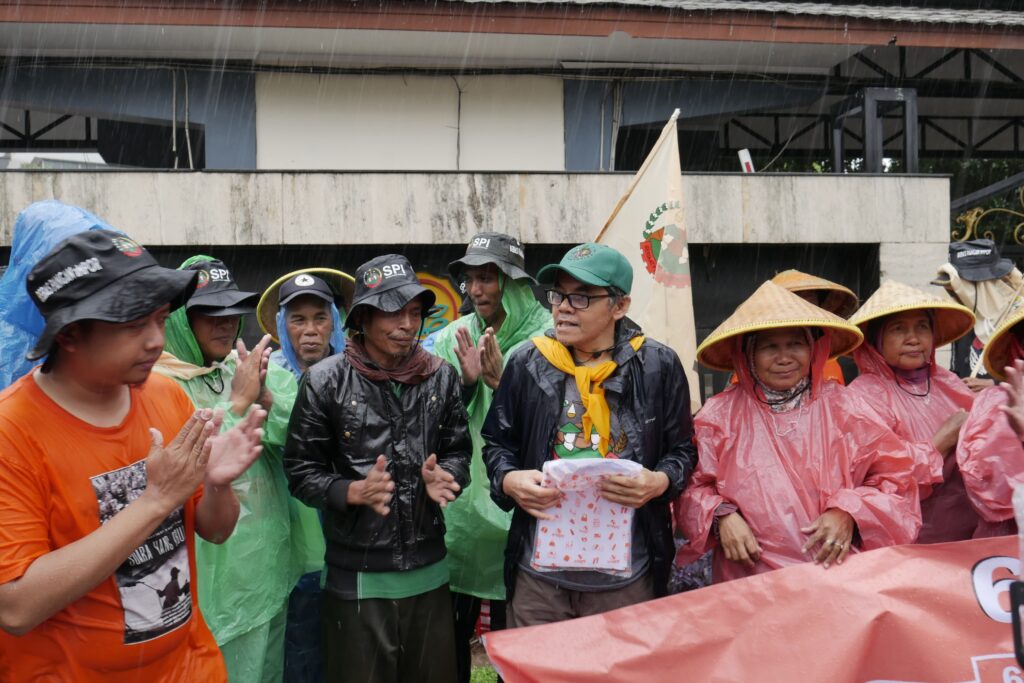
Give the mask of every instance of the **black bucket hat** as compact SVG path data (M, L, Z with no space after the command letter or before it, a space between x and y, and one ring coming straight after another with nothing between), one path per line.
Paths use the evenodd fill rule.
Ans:
M97 320L114 323L128 322L140 318L169 303L173 310L184 304L196 287L197 274L191 271L180 271L161 267L143 247L126 235L111 230L92 230L76 234L61 242L39 261L26 277L26 286L30 296L45 320L45 326L35 346L25 357L29 360L36 360L48 354L59 331L73 322L84 320Z
M185 305L188 311L195 311L211 317L218 317L236 315L247 315L254 312L259 298L259 293L240 291L229 270L222 261L215 259L195 261L182 269L199 273L195 291Z
M972 282L976 282L997 279L1006 275L1013 269L1014 265L1010 259L1001 258L999 253L993 241L989 239L977 239L964 242L954 242L949 245L949 263L953 265L962 279Z
M373 258L356 269L355 280L355 293L353 297L350 312L345 324L347 328L353 329L357 318L356 311L361 306L371 307L385 312L394 312L400 310L414 298L422 297L424 302L423 314L426 318L436 301L436 295L420 283L410 262L403 255L389 254Z
M525 279L536 285L536 281L525 271L525 252L520 241L509 235L492 232L478 233L469 243L465 256L449 264L448 269L452 278L458 281L465 267L480 266L492 263L501 270L505 275L514 280Z

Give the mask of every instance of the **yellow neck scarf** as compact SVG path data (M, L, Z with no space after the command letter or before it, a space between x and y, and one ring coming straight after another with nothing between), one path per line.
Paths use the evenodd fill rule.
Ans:
M585 441L589 441L592 429L596 429L600 438L599 451L603 457L607 454L610 435L610 410L601 383L610 376L618 366L614 361L607 361L593 367L576 365L570 351L562 344L556 340L545 336L539 336L531 339L539 351L555 368L575 377L576 383L585 412L582 418L582 427ZM637 352L644 341L644 335L631 338L629 343Z

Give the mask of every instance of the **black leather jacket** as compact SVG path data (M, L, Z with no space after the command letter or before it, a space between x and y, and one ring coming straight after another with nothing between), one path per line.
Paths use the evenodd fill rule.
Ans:
M618 420L631 442L641 446L633 451L641 456L639 463L649 470L664 472L670 481L666 492L637 510L636 521L646 538L656 595L666 595L670 569L675 553L669 503L683 491L698 459L694 444L688 384L676 352L660 343L648 338L636 353L627 341L641 331L626 318L619 325L613 357L619 367L602 385L611 401L618 406ZM515 575L524 544L533 534L534 519L501 490L505 474L514 470L541 470L544 462L550 459L568 375L551 365L532 344L525 344L509 358L482 430L485 443L483 455L491 485L491 497L503 510L514 510L505 556L506 591L511 598L515 584Z
M350 571L385 571L414 569L434 563L446 555L442 509L427 496L420 469L426 457L435 452L441 467L452 474L464 490L469 481L471 442L457 372L447 363L419 385L402 385L401 397L396 395L390 382L373 382L356 371L342 354L316 364L303 376L292 412L284 454L284 464L292 494L308 505L325 510L326 564ZM388 515L384 518L369 507L347 505L347 490L352 481L364 479L380 454L385 454L395 488Z

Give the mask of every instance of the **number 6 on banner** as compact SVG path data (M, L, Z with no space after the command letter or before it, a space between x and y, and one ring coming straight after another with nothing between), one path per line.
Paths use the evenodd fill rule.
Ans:
M1007 624L1011 623L1011 613L1000 601L1001 595L1010 591L1010 585L1015 581L1011 577L995 579L997 570L1004 570L1015 577L1019 575L1020 567L1020 560L1007 556L996 556L987 558L977 563L972 571L973 585L974 591L981 608L988 617L995 621Z

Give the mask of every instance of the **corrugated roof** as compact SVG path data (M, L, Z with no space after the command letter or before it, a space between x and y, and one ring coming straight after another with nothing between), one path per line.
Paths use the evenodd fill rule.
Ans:
M453 2L492 4L579 5L626 6L691 11L730 12L748 12L828 17L912 23L987 26L1024 27L1024 13L983 9L961 9L900 6L883 6L859 4L845 5L829 3L799 2L758 2L739 0L520 0L510 4L507 0L447 0Z

